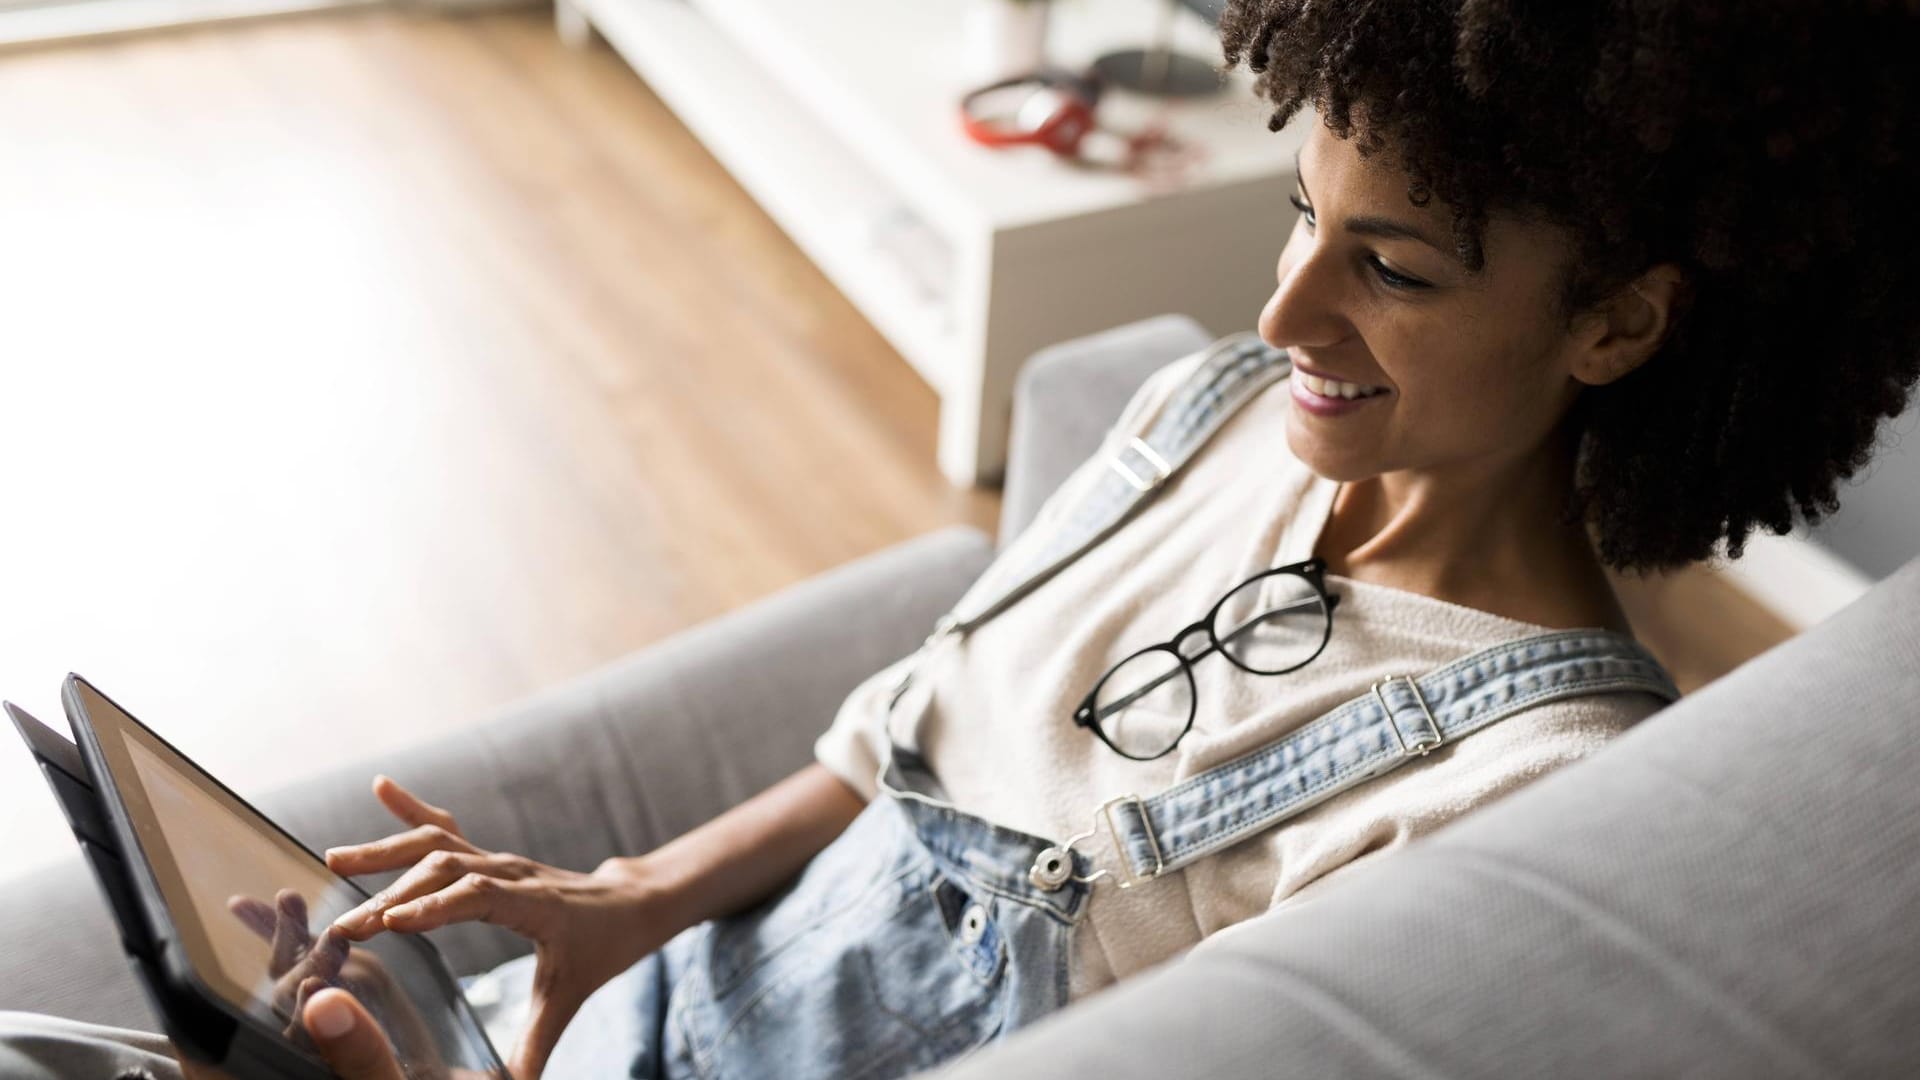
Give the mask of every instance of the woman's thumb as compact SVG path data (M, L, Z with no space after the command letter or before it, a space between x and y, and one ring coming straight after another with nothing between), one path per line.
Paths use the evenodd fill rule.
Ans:
M329 988L311 995L301 1015L304 1025L323 1058L343 1080L406 1080L384 1034L359 1002L348 993L337 988Z

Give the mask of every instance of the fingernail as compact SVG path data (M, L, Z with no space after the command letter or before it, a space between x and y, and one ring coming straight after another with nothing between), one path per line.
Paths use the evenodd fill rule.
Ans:
M317 996L310 1004L308 1010L309 1026L314 1034L325 1039L336 1039L348 1033L353 1028L355 1020L351 1010L341 996L329 995Z
M390 918L403 920L413 917L419 910L416 904L409 902L389 909L386 914Z

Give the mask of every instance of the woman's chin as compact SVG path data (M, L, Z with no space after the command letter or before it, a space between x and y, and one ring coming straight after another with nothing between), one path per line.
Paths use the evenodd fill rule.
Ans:
M1369 462L1359 460L1356 456L1340 453L1340 448L1328 446L1323 438L1317 438L1314 434L1301 431L1297 419L1290 418L1288 422L1288 445L1295 458L1315 474L1330 481L1346 483L1362 480L1377 474L1378 470Z

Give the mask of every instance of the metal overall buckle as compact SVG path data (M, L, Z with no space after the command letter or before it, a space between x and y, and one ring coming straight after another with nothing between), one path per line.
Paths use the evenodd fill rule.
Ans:
M1171 475L1173 468L1153 447L1138 436L1134 437L1108 460L1107 464L1138 491L1144 493L1154 488ZM1147 462L1152 471L1149 476L1143 477L1127 464L1122 455L1128 449L1132 450Z
M1412 676L1403 674L1379 680L1372 684L1371 690L1385 711L1387 722L1401 746L1403 754L1424 756L1444 742L1444 734L1432 713L1418 684ZM1394 709L1381 692L1381 687L1397 679L1405 681L1412 690L1416 700L1425 714L1434 734L1431 738L1424 738L1411 746L1407 744L1396 719Z
M1164 871L1164 861L1143 802L1139 796L1130 794L1110 799L1095 810L1093 827L1068 839L1063 845L1047 847L1040 852L1030 870L1029 879L1035 886L1046 891L1056 891L1070 881L1090 884L1104 877L1112 878L1122 890L1157 879ZM1120 833L1111 816L1112 807L1129 801L1140 807L1141 819L1156 863L1150 872L1141 876L1131 876L1129 861L1120 845ZM1129 874L1123 879L1105 868L1085 876L1074 875L1071 856L1074 844L1095 835L1103 817L1107 822L1110 840L1121 867Z

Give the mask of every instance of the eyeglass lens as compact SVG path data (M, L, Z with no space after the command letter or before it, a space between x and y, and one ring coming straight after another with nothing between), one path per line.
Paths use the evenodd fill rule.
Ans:
M1259 674L1277 674L1304 664L1319 651L1328 633L1329 613L1320 593L1305 578L1289 572L1264 575L1240 586L1219 605L1212 627L1214 635L1233 662ZM1109 742L1123 754L1140 758L1155 758L1169 751L1184 733L1192 717L1196 692L1191 670L1169 646L1146 649L1123 661L1100 682L1094 697L1095 719Z
M1194 708L1194 684L1184 662L1169 648L1155 648L1135 654L1117 666L1099 686L1095 695L1095 716L1102 732L1115 749L1128 756L1149 757L1161 753L1183 733Z
M1213 634L1225 653L1236 663L1253 672L1273 675L1300 666L1312 658L1325 641L1329 618L1322 596L1305 577L1290 573L1276 573L1259 576L1235 589L1219 606L1212 625Z

